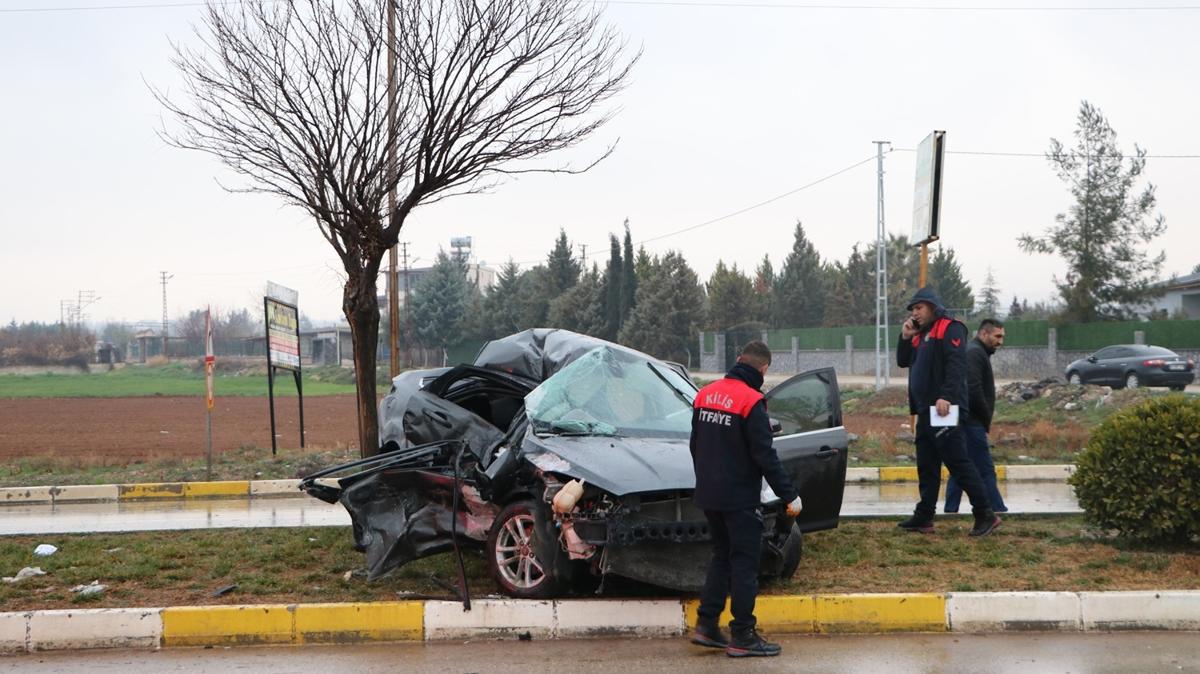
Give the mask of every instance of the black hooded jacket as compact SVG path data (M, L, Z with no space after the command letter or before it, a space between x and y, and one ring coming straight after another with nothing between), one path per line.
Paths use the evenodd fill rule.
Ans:
M994 352L975 336L968 345L966 353L966 361L968 385L968 394L970 413L962 420L965 425L980 426L989 432L995 405L995 388L993 371L990 358Z
M761 486L764 477L775 494L787 504L796 498L797 493L774 448L765 399L760 391L763 381L762 375L753 367L740 363L734 366L725 377L701 389L695 397L690 446L696 478L694 505L703 510L730 511L759 507L761 500Z
M908 385L910 413L928 417L930 407L940 398L959 406L960 421L969 411L966 365L966 350L968 342L968 331L963 323L946 315L946 310L937 294L929 288L922 288L913 297L908 306L924 301L934 306L934 319L930 325L921 325L918 333L908 340L900 337L897 349L897 363L900 368L909 368Z

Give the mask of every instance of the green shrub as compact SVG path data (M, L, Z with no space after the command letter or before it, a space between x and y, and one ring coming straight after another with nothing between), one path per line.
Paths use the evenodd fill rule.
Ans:
M1187 542L1200 535L1200 399L1179 395L1169 395L1156 398L1114 414L1097 428L1078 458L1076 472L1069 478L1089 522L1101 527L1117 530L1121 535L1149 542Z

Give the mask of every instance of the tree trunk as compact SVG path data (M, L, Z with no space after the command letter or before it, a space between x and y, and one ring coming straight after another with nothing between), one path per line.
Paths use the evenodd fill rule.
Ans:
M378 263L371 264L348 279L344 289L343 310L349 324L352 335L354 367L357 393L357 414L360 456L365 458L379 454L378 429L378 416L376 396L376 371L379 323L380 321L376 282Z

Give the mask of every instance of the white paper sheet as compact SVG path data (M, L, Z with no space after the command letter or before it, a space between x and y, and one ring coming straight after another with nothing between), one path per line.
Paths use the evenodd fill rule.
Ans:
M930 407L930 423L932 427L950 427L958 425L959 415L959 406L951 404L948 415L944 416L939 416L935 405Z

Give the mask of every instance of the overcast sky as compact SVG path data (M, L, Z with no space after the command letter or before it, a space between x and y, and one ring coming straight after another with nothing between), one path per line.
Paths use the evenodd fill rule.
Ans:
M1105 112L1127 152L1137 143L1157 155L1200 155L1196 125L1199 10L1133 11L998 11L1003 1L952 0L945 9L825 9L800 7L702 6L681 1L674 4L613 4L605 14L644 55L619 103L622 111L589 145L561 158L580 162L619 138L615 154L586 175L521 177L485 195L459 198L416 211L402 235L423 266L454 236L473 236L476 258L492 265L543 260L560 228L603 264L608 237L629 217L634 237L654 253L680 249L704 280L720 258L752 270L766 252L779 270L799 218L824 258L845 259L853 244L875 238L875 162L735 217L674 236L662 236L766 201L875 155L874 139L912 150L931 129L946 129L948 150L1041 153L1052 136L1069 141L1082 98ZM340 317L340 263L304 213L267 196L226 193L220 186L242 184L207 155L169 148L156 135L161 113L146 84L178 90L178 78L168 62L171 40L188 41L203 9L193 6L92 11L0 13L0 320L58 321L61 301L91 289L100 299L87 311L92 320L157 320L162 312L160 270L171 272L167 299L172 317L207 303L223 308L259 305L267 279L298 289L302 311L319 321ZM977 291L991 265L1006 306L1014 297L1050 300L1061 259L1020 253L1014 237L1043 231L1070 202L1067 191L1042 158L950 155L946 165L943 232ZM1200 260L1200 160L1163 158L1147 164L1169 230L1152 248L1168 252L1164 273L1188 273ZM897 151L885 157L886 218L889 231L906 234L911 228L915 154ZM0 9L121 4L92 0L0 0Z

